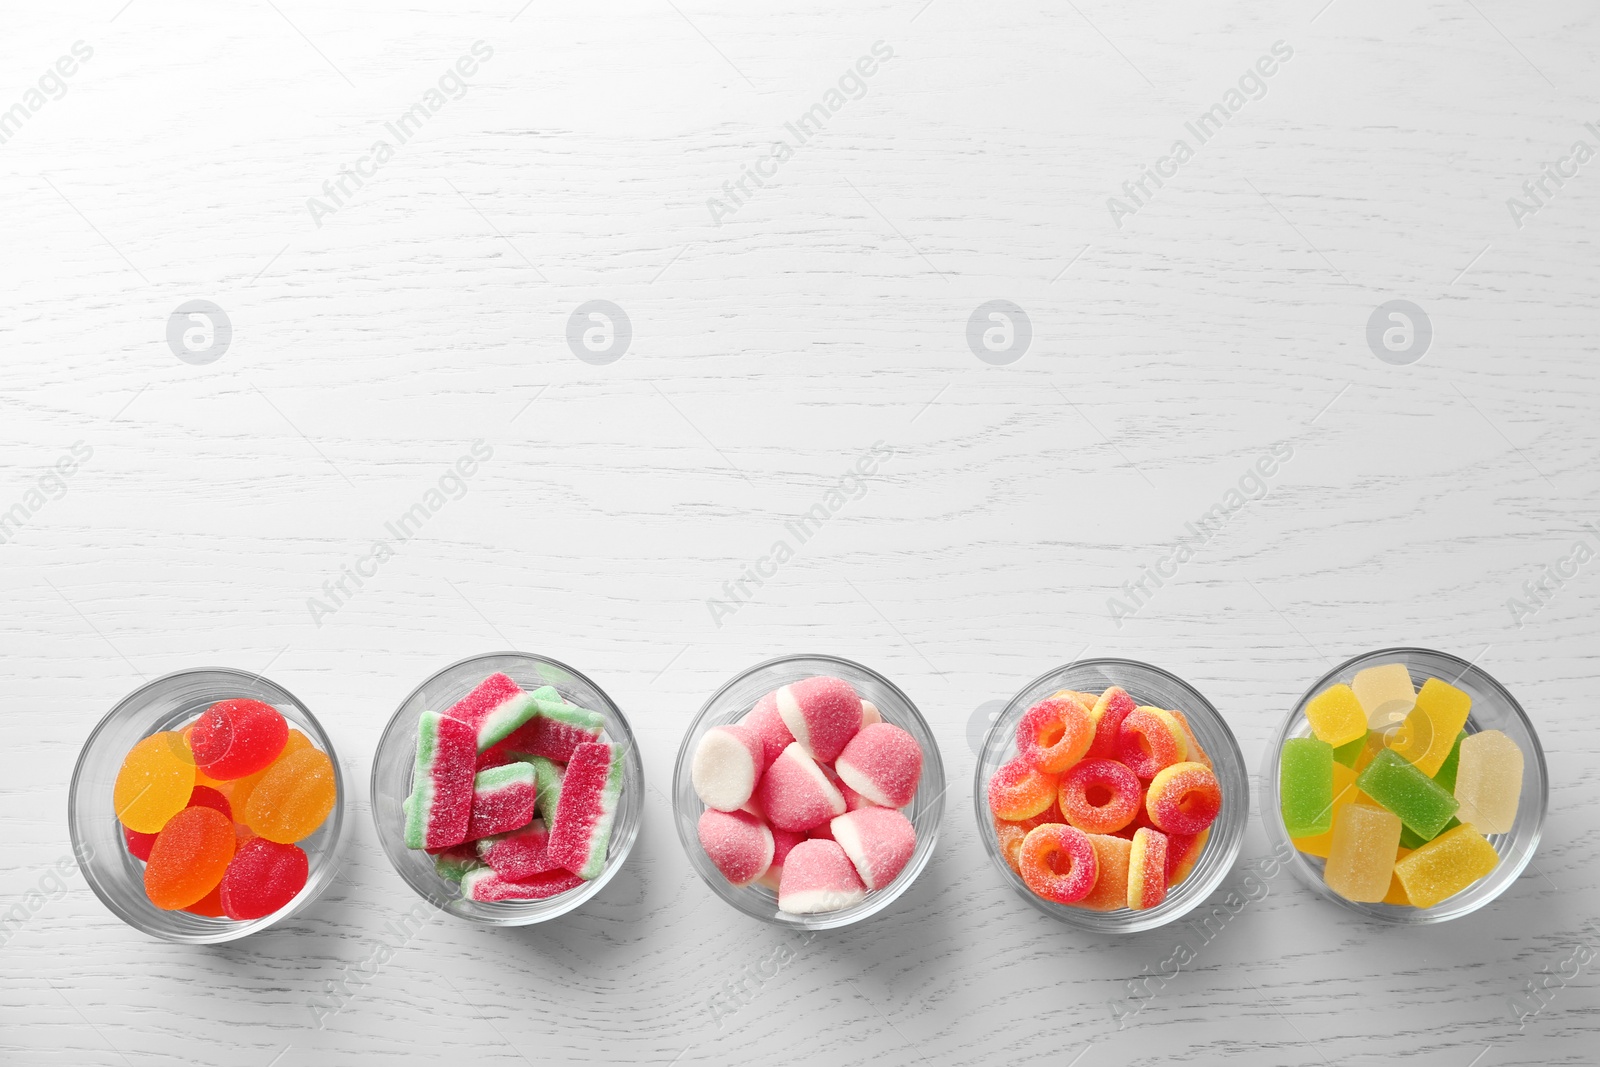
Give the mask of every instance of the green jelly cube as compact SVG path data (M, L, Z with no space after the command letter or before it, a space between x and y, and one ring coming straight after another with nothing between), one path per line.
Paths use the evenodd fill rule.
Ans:
M1439 770L1433 777L1440 786L1453 794L1455 786L1460 755L1461 744L1467 735L1465 730L1461 730Z
M1344 745L1336 747L1333 751L1333 757L1335 761L1347 767L1353 768L1357 758L1365 746L1367 739L1365 735Z
M1433 838L1424 838L1403 825L1400 840L1401 847L1414 850ZM1452 817L1440 831L1441 834L1461 824L1457 818Z
M1357 788L1385 808L1401 818L1403 824L1426 841L1438 835L1460 806L1452 794L1419 770L1396 751L1387 748L1378 754L1357 779Z
M1285 743L1280 758L1280 801L1283 820L1291 838L1307 837L1329 832L1332 826L1333 789L1333 746L1314 737L1288 739Z

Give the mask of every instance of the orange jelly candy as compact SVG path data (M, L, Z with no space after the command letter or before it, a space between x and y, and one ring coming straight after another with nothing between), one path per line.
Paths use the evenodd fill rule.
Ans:
M117 818L127 829L142 833L154 834L162 830L169 820L185 808L195 785L195 767L192 755L179 732L160 732L144 738L129 751L115 780L113 798Z
M290 729L283 749L275 761L266 768L246 776L221 783L216 788L227 797L235 813L243 813L251 793L272 768L296 752L314 747L308 739L301 731Z
M232 821L216 809L196 806L183 809L169 820L152 846L144 877L146 892L152 904L164 910L186 909L200 901L218 886L235 852L235 838Z
M337 791L333 764L326 754L314 748L306 748L276 761L250 794L244 808L244 822L260 837L283 844L294 843L308 836L320 826L334 807Z

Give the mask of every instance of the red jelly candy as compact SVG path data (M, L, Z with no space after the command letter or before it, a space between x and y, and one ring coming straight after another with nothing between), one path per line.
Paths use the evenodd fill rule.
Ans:
M123 833L128 850L136 858L142 861L148 861L151 849L158 835L153 833L142 833L131 830L124 826Z
M288 735L287 721L276 709L260 701L248 699L223 700L208 708L195 723L189 739L197 767L210 778L222 781L240 778L264 769L276 759L283 749Z
M181 910L191 913L209 917L220 918L225 917L220 900L221 885L215 886L205 897Z
M226 816L231 820L233 816L232 808L227 798L220 792L213 788L201 785L194 788L186 806L191 807L197 806L210 808L217 811Z
M284 844L257 837L243 844L228 867L219 887L222 912L230 919L249 920L272 914L289 903L305 885L308 877L308 859L304 851L292 844Z

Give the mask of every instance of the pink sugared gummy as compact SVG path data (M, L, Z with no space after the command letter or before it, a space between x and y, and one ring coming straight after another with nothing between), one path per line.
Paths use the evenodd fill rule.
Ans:
M878 723L863 728L851 739L835 763L835 769L844 783L872 803L889 808L900 808L910 803L915 794L921 770L922 752L914 738L900 727L887 723Z
M749 713L740 721L740 725L753 729L762 739L764 750L763 769L771 764L795 739L783 721L777 706L777 695L774 691L760 698Z
M799 741L790 744L765 772L758 791L761 807L766 813L768 822L775 828L797 831L805 831L845 812L848 808L842 795L829 779L821 766L806 753Z
M909 819L899 811L888 807L867 807L835 818L830 824L834 839L846 853L867 890L876 890L892 882L910 859L916 844L915 830Z
M779 888L783 866L786 858L794 847L807 839L807 833L773 828L774 850L773 858L766 872L758 879L756 883L775 891Z
M881 714L876 706L872 703L864 699L861 701L862 707L862 726L865 727L883 721Z
M721 873L735 886L747 885L761 877L771 864L775 849L773 833L766 824L748 813L740 811L726 812L709 808L702 812L698 824L698 836L702 847Z
M862 707L860 698L849 683L841 679L823 676L805 679L780 688L775 695L778 710L784 724L809 755L824 763L832 763L862 726Z
M515 881L560 869L548 856L548 832L544 820L534 819L526 827L476 841L476 855L504 879Z
M751 799L765 766L763 739L753 727L741 725L724 725L711 728L701 738L692 760L691 779L698 796L708 807L727 812L741 808Z
M481 902L498 902L516 900L534 900L545 899L585 884L584 880L564 870L555 870L520 880L507 879L496 873L492 867L483 867L463 874L461 888L465 898Z
M865 898L866 889L849 858L837 842L825 840L807 840L796 845L785 858L778 894L780 910L790 914L811 914L838 910L858 903Z

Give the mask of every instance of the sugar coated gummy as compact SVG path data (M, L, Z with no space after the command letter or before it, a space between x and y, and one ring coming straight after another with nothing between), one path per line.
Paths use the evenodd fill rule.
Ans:
M1340 808L1356 801L1360 793L1356 786L1356 772L1348 766L1336 761L1332 767L1333 785L1332 817L1336 822ZM1326 859L1332 842L1332 827L1328 831L1315 835L1294 838L1293 843L1299 851Z
M235 853L235 837L231 820L214 809L206 807L184 808L168 820L151 849L144 875L146 893L153 905L164 910L184 909L198 901L218 885Z
M1385 810L1360 804L1348 804L1339 808L1334 820L1331 843L1324 870L1324 881L1339 895L1356 902L1381 902L1389 890L1400 838L1401 822L1399 817Z
M1315 836L1331 830L1333 799L1333 748L1325 742L1312 737L1288 739L1284 744L1280 758L1279 777L1280 807L1286 830L1291 838Z
M846 812L847 806L842 794L815 760L808 755L800 743L796 740L765 771L759 790L761 805L772 827L797 831L808 830Z
M894 880L910 859L915 849L916 839L914 827L907 817L893 808L870 806L836 817L829 825L832 837L845 852L868 890L880 889Z
M424 711L419 718L417 745L410 800L405 827L405 844L412 849L449 847L464 842L470 819L476 763L476 731L465 722Z
M1403 663L1392 663L1363 669L1354 676L1350 686L1368 719L1369 725L1385 725L1402 720L1416 704L1416 690L1409 671Z
M807 840L795 846L786 857L778 893L779 909L788 914L811 914L838 910L857 904L865 898L867 890L846 853L837 842L822 840Z
M1045 824L1030 830L1020 844L1018 851L1018 867L1025 884L1040 898L1063 904L1075 903L1087 897L1096 884L1099 871L1096 851L1085 833L1075 827L1063 824Z
M844 785L872 804L889 808L900 808L909 804L915 795L922 768L922 751L915 739L905 730L892 724L880 722L862 728L847 744L835 763L835 770Z
M434 856L435 871L445 880L459 884L464 874L485 865L480 858L477 846L480 842L475 844L463 844L440 850Z
M1484 834L1508 833L1515 823L1522 783L1524 759L1521 749L1502 731L1490 730L1471 734L1459 743L1459 763L1453 784L1455 797L1460 803L1459 818Z
M1367 730L1367 716L1353 689L1348 685L1336 684L1315 695L1307 704L1305 714L1315 736L1336 748L1365 737Z
M1495 848L1469 824L1463 823L1423 845L1395 864L1394 871L1412 905L1421 908L1432 907L1492 872L1499 863Z
M697 826L698 839L707 856L728 881L736 886L748 885L765 874L772 861L774 853L773 831L762 821L749 813L740 811L726 812L707 807L701 814Z
M288 905L306 884L309 867L307 854L295 845L279 843L258 836L240 849L229 864L220 884L220 902L227 917L237 920L251 920L269 915Z
M1167 882L1169 889L1183 881L1191 872L1203 852L1211 831L1207 830L1198 835L1168 834L1167 865Z
M195 765L192 755L179 733L170 731L153 734L140 741L127 753L113 786L113 802L117 818L126 829L151 835L160 832L169 820L185 808L195 785Z
M1405 825L1426 840L1437 835L1459 808L1457 800L1418 768L1406 760L1396 750L1385 750L1377 755L1357 779L1357 788L1379 805L1398 816Z
M531 756L526 760L535 768L537 779L536 813L548 824L554 817L559 800L561 785L565 772L565 765L541 757Z
M804 833L773 828L774 851L772 859L766 872L756 881L759 884L776 892L780 886L783 869L786 858L795 846L808 839Z
M473 798L467 836L471 840L502 833L527 825L533 818L537 799L536 772L531 763L515 762L477 772L473 784Z
M195 721L189 740L197 767L210 778L217 780L237 779L268 767L281 753L287 740L288 726L282 714L269 704L253 699L232 699L214 703Z
M238 778L221 782L214 787L227 798L233 811L242 813L248 801L249 794L273 766L269 765L251 774ZM284 746L274 764L297 751L314 747L308 738L298 730L289 729Z
M1128 840L1116 836L1091 834L1087 836L1095 853L1098 874L1093 889L1075 905L1097 911L1112 911L1127 907L1128 885L1132 843Z
M861 703L862 709L862 728L866 727L883 721L880 710L873 703L863 699Z
M713 727L702 736L696 747L691 768L691 781L698 796L707 807L723 811L736 811L750 800L765 768L764 743L760 734L752 727L734 724Z
M1173 710L1169 713L1183 730L1187 751L1186 760L1200 763L1208 768L1212 768L1212 762L1199 743L1186 717L1181 711Z
M510 901L547 899L583 885L585 880L562 869L532 876L527 879L514 881L503 878L490 867L482 867L467 872L462 876L460 884L463 896L473 901L493 903Z
M1056 799L1059 785L1059 776L1040 771L1024 760L1016 759L1000 767L991 777L987 787L987 795L991 810L996 816L1009 821L1017 821L1035 816L1049 808Z
M563 779L560 798L550 830L549 848L550 858L585 881L596 877L604 870L614 818L623 784L623 751L620 745L603 742L586 742L576 747Z
M771 764L795 739L785 724L777 706L777 695L775 691L764 696L756 702L751 712L741 720L741 724L754 730L762 738L764 750L764 767Z
M1154 827L1165 832L1191 834L1197 834L1209 827L1221 811L1222 791L1214 773L1202 764L1191 762L1182 762L1163 769L1152 779L1145 799L1146 809Z
M1423 775L1431 777L1437 772L1454 745L1456 737L1466 723L1471 705L1470 695L1436 678L1429 678L1417 693L1415 705L1389 743L1391 748L1416 767Z
M1085 833L1109 834L1122 829L1133 821L1139 810L1142 790L1136 775L1121 763L1105 759L1091 758L1083 760L1072 767L1061 777L1058 794L1060 809L1067 822Z
M859 696L848 682L834 677L814 677L786 685L776 692L776 706L784 724L811 758L829 763L836 759L849 741L862 728L862 710Z
M276 763L251 793L244 812L244 820L254 833L271 841L287 844L301 840L315 831L334 808L338 796L335 771L328 754L314 748L299 751Z
M1138 706L1129 694L1120 687L1113 686L1102 692L1090 710L1095 723L1095 734L1086 757L1121 760L1120 731L1124 718Z
M542 819L535 819L526 826L509 832L480 839L473 844L457 847L475 852L476 857L486 863L504 878L514 881L524 879L556 869L558 865L549 857L547 827Z
M1136 708L1124 717L1119 733L1121 749L1121 759L1140 779L1149 779L1162 769L1185 760L1187 753L1186 733L1170 713L1162 709L1143 706Z
M1085 756L1094 738L1095 724L1088 710L1074 699L1052 697L1038 702L1029 708L1018 723L1017 736L1019 756L1045 773L1062 773Z
M477 750L484 750L504 739L534 716L538 710L534 696L523 691L514 680L501 672L487 678L445 712L445 717L465 723L473 729Z
M1168 891L1167 876L1167 856L1169 844L1167 836L1158 830L1150 828L1141 828L1135 832L1130 844L1127 905L1130 909L1141 910L1157 907L1165 900Z

